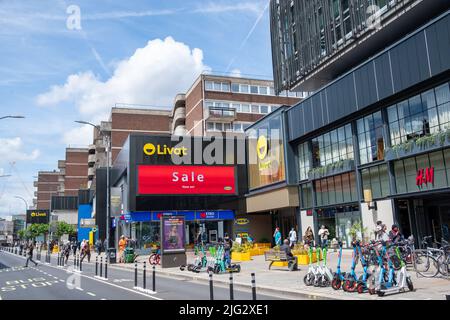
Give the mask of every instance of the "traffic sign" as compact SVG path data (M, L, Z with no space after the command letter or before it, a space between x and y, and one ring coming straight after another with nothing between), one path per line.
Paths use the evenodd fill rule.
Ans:
M94 232L94 234L97 230L97 228L95 226L93 229L92 227L92 232Z

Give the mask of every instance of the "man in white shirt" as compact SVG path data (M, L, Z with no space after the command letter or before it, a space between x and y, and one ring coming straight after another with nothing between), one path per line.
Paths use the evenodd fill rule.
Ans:
M294 228L293 227L289 233L289 238L290 244L288 245L292 248L294 247L297 241L297 234Z

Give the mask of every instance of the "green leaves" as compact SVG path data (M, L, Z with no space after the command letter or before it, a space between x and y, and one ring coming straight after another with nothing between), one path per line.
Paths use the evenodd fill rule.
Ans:
M47 234L49 231L49 224L31 224L31 225L27 227L25 235L26 238L30 238L33 239L41 235Z
M56 224L56 231L55 233L58 238L60 238L64 235L66 234L70 236L75 234L76 233L76 229L71 225L67 223L62 221L59 221L54 223L55 226Z

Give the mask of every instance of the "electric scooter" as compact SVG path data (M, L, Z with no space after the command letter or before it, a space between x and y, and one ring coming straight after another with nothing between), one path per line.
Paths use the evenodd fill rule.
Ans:
M316 249L316 253L318 265L317 268L318 272L320 275L318 278L318 286L325 287L326 287L330 285L333 278L333 276L332 272L327 266L327 246L324 246L324 248L319 247ZM322 253L323 261L322 260L322 265L319 264L320 254L321 253Z
M369 270L369 264L364 256L359 240L357 243L357 247L359 252L360 260L363 267L363 274L359 279L357 282L355 290L360 294L365 292L368 291L368 280L371 276L371 274Z
M356 246L356 241L352 242L353 251L352 256L352 260L351 271L348 273L346 273L345 279L342 286L343 290L347 292L349 287L353 287L357 280L357 276L355 272L356 267L358 259L358 252Z
M392 263L388 257L386 264L383 259L386 254L386 245L385 241L379 242L372 241L371 248L376 255L377 265L378 265L377 270L373 269L371 275L368 280L368 292L372 295L376 293L380 288L381 284L385 283L389 283L393 278L394 272L394 268L388 266ZM381 245L381 249L379 248Z
M346 277L346 273L341 271L342 252L343 248L342 241L338 241L339 249L338 259L336 272L333 275L333 279L331 283L332 288L336 290L340 289Z
M404 261L401 257L401 253L399 247L395 245L395 252L396 256L400 259L401 266L400 270L396 273L395 278L395 282L389 287L383 284L381 284L380 288L377 293L381 297L386 294L390 294L406 292L406 287L410 291L414 291L414 287L411 278L408 274L406 269L406 265Z
M316 276L317 272L318 274L317 267L315 266L313 266L312 262L313 244L310 244L308 253L309 261L309 265L308 270L305 276L304 276L303 280L306 286L310 286L314 284Z

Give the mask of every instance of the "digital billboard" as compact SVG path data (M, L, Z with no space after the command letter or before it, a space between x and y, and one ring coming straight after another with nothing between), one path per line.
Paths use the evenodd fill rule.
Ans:
M26 223L29 224L48 224L49 222L49 218L50 214L49 210L27 210L26 219Z
M183 216L163 216L161 222L162 226L161 230L162 234L161 236L162 242L162 247L163 253L180 252L185 252L185 220Z
M138 194L143 195L177 195L181 194L202 195L236 195L236 187L235 166L209 166L155 165L138 165Z

